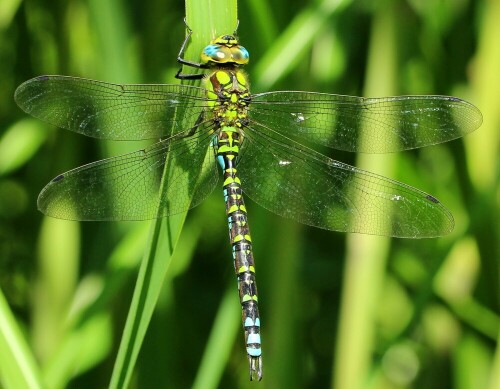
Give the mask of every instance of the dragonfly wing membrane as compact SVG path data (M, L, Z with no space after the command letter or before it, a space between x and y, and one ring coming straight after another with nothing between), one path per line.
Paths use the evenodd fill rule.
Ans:
M185 211L197 205L212 192L218 179L212 151L209 147L209 135L205 132L203 135L166 140L161 141L147 148L127 154L91 163L57 176L41 192L38 199L38 207L45 214L56 218L72 220L142 220L171 215Z
M320 93L293 91L279 91L252 95L252 104L249 115L255 121L266 124L277 132L285 136L330 147L336 149L354 152L380 153L401 151L446 142L463 136L477 129L482 121L481 112L473 105L456 97L442 96L405 96L374 98L367 98Z
M281 216L309 225L330 230L410 238L436 237L447 234L453 229L454 223L450 212L435 198L419 190L404 184L330 159L277 133L265 126L253 122L245 131L246 138L238 168L241 173L242 187L248 196L265 208Z
M138 84L122 85L87 79L63 76L40 76L27 81L18 87L15 94L15 100L24 111L53 125L95 138L115 140L131 140L152 139L171 136L191 128L195 122L201 110L205 108L203 89L189 86L179 85L154 84L142 85Z

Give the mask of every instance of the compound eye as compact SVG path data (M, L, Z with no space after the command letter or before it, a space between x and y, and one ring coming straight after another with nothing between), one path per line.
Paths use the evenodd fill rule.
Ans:
M240 46L235 47L237 48L233 48L232 53L232 58L233 62L242 65L247 64L249 60L249 53L244 47Z
M231 61L231 52L229 48L216 44L212 44L204 48L201 54L201 59L203 63L213 62L216 63L223 63Z

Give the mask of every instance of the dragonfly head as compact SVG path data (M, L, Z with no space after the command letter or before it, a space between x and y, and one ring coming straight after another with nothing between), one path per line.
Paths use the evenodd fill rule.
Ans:
M249 53L244 47L240 45L236 36L232 35L223 35L216 38L207 46L203 50L201 54L201 61L206 64L221 65L225 64L240 65L244 65L248 63L249 59Z

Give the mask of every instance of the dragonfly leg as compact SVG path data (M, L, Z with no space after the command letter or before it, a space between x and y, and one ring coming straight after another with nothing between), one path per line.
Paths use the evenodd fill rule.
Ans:
M177 60L181 65L185 65L191 67L201 69L208 69L209 67L208 65L184 59L184 56L187 45L191 37L193 32L191 28L187 24L185 18L184 21L188 32L186 35L185 39L182 44L178 55ZM183 74L182 71L182 66L174 77L182 80L196 79L200 79L204 77L204 74Z
M189 137L194 135L200 125L204 120L205 116L204 111L202 111L198 117L194 125L193 126L186 135L186 137Z
M175 76L175 78L182 80L194 80L201 79L206 75L202 74L186 74L182 73L182 68L180 68L177 72Z

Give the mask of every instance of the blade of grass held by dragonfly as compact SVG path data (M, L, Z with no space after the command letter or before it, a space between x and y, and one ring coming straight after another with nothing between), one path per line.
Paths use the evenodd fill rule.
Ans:
M164 276L180 233L185 217L185 213L166 219L156 219L153 223L149 248L144 258L139 274L132 302L110 384L110 388L122 388L128 385L143 339L161 289ZM196 20L188 19L194 29L200 23L204 23L204 20L225 20L224 16L216 19L206 18L207 13L200 15ZM165 165L163 179L164 183L172 173L170 166ZM200 4L195 5L188 1L186 5L186 9L196 9ZM208 9L209 13L218 11L215 3ZM205 36L200 36L201 42L207 42L213 38ZM160 202L158 210L159 215L163 212L162 208L163 202ZM214 31L216 27L212 26L207 30Z
M156 304L171 257L180 233L185 214L181 214L165 219L157 219L153 224L149 247L142 262L133 296L132 303L130 308L110 384L110 388L122 388L127 387L150 320Z

